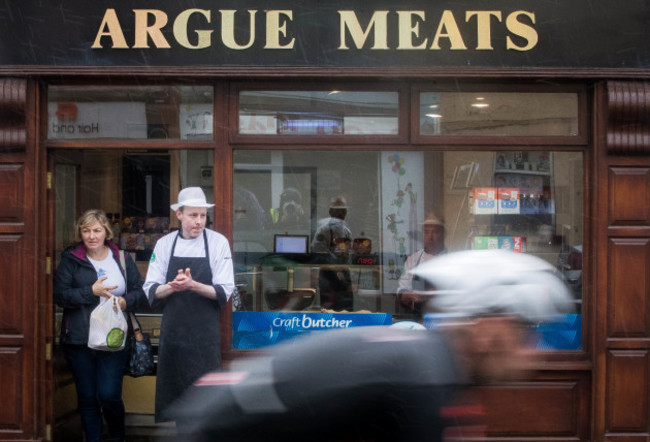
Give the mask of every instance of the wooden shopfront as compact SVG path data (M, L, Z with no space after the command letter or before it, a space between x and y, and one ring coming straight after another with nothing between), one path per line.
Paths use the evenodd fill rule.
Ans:
M500 247L543 257L564 274L575 298L575 315L568 318L563 339L540 342L532 379L480 390L487 414L487 440L642 441L650 435L650 272L650 46L647 29L650 7L644 1L578 0L569 2L495 1L488 6L480 2L353 2L165 1L89 2L62 0L49 3L26 1L0 7L0 264L4 270L0 280L0 390L8 406L0 407L0 440L67 440L66 423L76 420L73 385L58 354L58 311L52 301L52 280L61 250L70 242L73 222L85 208L101 208L109 214L121 247L133 254L144 276L155 239L176 227L168 207L182 187L200 186L215 204L209 223L231 241L241 303L222 312L222 352L225 361L258 351L292 333L282 327L270 338L267 322L250 331L239 328L240 321L272 317L283 323L364 325L417 319L395 296L406 257L422 245L419 225L432 212L444 222L447 250ZM319 220L328 216L329 201L339 196L348 201L346 221L353 235L342 262L325 264L312 251ZM349 273L352 295L347 305L321 316L326 299L317 281L324 267ZM125 400L129 415L147 417L153 409L153 377L127 381ZM145 327L156 339L161 314L142 307Z

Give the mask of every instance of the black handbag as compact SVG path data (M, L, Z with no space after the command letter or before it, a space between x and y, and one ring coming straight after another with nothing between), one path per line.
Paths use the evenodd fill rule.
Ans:
M141 332L140 324L136 317L133 313L129 313L131 323L134 333L129 338L129 355L126 370L126 374L132 377L139 377L147 375L153 375L155 372L155 367L153 353L149 335Z
M125 370L125 374L134 377L138 377L155 374L155 367L152 347L148 333L142 333L140 324L137 318L133 312L129 312L129 316L131 327L133 333L129 335L128 342L128 350L129 354ZM125 278L125 283L127 286L125 255L124 251L120 250L119 253L120 262L124 270Z

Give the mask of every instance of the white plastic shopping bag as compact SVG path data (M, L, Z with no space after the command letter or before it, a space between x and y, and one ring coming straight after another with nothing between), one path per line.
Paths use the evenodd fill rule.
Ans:
M114 296L106 302L102 303L92 311L90 318L90 325L88 343L88 347L94 349L108 351L118 351L124 349L128 326L125 317L117 302L117 298Z

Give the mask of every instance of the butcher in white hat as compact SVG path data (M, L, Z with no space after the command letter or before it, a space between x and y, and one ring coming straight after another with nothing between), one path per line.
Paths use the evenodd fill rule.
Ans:
M158 240L152 254L143 288L151 304L162 308L163 315L162 319L156 384L155 417L157 422L172 420L166 410L189 386L205 372L219 368L221 360L219 321L220 312L226 305L234 289L234 274L230 247L226 238L218 232L206 228L207 210L215 205L208 202L202 189L198 187L189 187L179 191L177 203L170 205L181 225L179 230L168 234ZM177 422L177 426L182 426L183 422Z

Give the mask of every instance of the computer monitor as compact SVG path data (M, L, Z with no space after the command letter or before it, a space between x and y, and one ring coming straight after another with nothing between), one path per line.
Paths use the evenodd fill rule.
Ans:
M308 252L309 236L305 235L277 234L274 237L274 252L277 253L303 254Z

